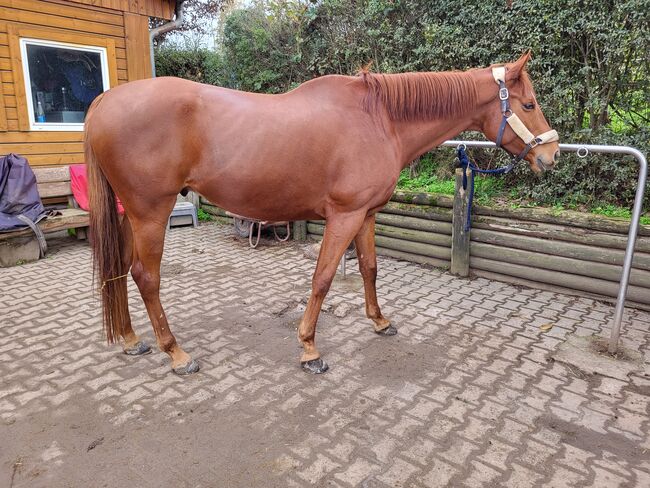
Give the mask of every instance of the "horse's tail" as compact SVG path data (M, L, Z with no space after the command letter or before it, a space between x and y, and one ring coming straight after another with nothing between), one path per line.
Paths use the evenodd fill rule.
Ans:
M99 165L92 147L88 131L89 125L87 122L86 138L84 143L85 159L87 167L90 216L89 233L91 246L93 255L94 277L101 293L103 313L103 326L109 343L115 343L123 334L124 326L128 320L128 305L127 284L123 262L123 237L120 227L120 222L117 210L115 194L106 177Z

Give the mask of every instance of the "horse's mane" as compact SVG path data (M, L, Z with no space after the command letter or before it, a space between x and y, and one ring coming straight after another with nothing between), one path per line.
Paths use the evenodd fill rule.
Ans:
M449 118L466 113L476 105L478 97L477 88L473 76L465 72L433 72L390 74L379 74L371 73L364 69L360 74L367 88L367 92L363 104L364 110L370 113L375 113L380 103L387 111L391 120L422 120L436 118Z

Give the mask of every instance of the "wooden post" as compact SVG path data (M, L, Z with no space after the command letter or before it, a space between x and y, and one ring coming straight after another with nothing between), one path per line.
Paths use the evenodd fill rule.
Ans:
M452 238L451 263L450 272L458 276L465 277L469 275L470 247L470 232L464 230L467 214L468 191L464 190L462 185L463 175L463 168L457 168L455 174L456 178L455 189L455 193L453 203Z
M307 221L293 221L293 234L294 240L301 241L307 241Z

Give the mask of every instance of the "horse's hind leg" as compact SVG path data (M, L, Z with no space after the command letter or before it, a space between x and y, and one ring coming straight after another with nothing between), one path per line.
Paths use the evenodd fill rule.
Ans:
M133 330L130 317L128 310L128 301L126 317L128 322L123 327L124 332L122 336L124 353L128 355L141 355L150 353L151 349L149 345L139 339ZM128 273L133 261L133 234L128 216L124 215L122 219L120 230L122 234L122 274Z
M376 289L377 263L376 259L375 238L375 215L371 215L366 217L362 226L359 232L355 238L355 242L360 271L362 275L364 284L366 308L366 316L374 321L375 333L386 336L395 335L397 330L382 314L377 300Z
M199 368L198 364L177 344L176 340L169 327L168 322L161 304L159 295L160 283L160 267L163 251L166 223L157 222L153 219L145 221L132 222L135 254L131 270L132 275L139 289L147 310L160 349L168 354L172 360L172 369L176 374L184 375L196 372Z
M323 301L330 287L338 266L340 259L353 238L357 233L366 215L366 210L361 210L354 213L334 215L328 218L315 272L312 279L312 291L298 331L299 338L303 345L304 351L301 358L301 364L304 369L313 373L324 373L328 368L327 364L323 362L315 345L315 333L316 325Z

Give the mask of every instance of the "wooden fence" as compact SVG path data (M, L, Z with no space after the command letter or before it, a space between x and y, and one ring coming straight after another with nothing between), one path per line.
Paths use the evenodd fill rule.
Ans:
M593 297L612 301L617 295L627 239L629 221L576 212L537 208L496 208L474 205L472 213L472 230L466 234L463 230L466 207L466 195L458 190L455 197L398 191L377 217L376 241L378 254L449 269L459 276L471 275L566 293ZM650 226L641 225L637 241L627 298L627 305L650 310ZM322 221L308 221L307 226L308 236L318 239L323 234L324 226Z
M585 213L538 208L497 208L474 205L472 213L472 230L466 234L463 230L467 196L458 190L454 198L442 195L397 191L376 218L376 244L378 254L447 269L460 276L479 276L506 282L613 301L617 295L627 239L629 222ZM627 306L650 309L650 226L641 225L637 241L627 298ZM320 239L324 231L324 221L307 221L294 224L294 233L300 238ZM223 210L201 198L201 207L223 222L231 222Z

